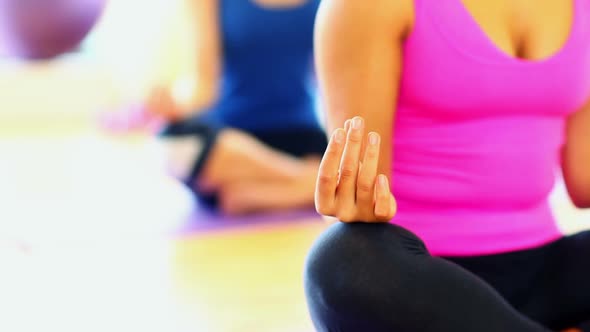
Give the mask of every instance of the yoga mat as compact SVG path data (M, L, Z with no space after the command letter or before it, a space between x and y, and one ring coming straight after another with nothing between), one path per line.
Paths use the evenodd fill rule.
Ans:
M298 210L283 212L265 213L261 213L244 216L229 216L201 206L196 206L194 210L187 219L186 223L183 224L178 231L177 235L184 235L219 230L248 228L254 226L269 226L292 222L321 222L320 216L312 209Z

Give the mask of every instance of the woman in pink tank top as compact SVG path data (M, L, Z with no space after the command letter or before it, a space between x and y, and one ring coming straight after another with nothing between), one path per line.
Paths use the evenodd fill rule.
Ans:
M379 0L368 3L351 0L324 0L316 24L316 60L329 126L335 132L322 162L316 193L316 207L321 214L338 218L342 223L332 226L318 241L309 258L306 273L306 287L311 314L319 331L529 331L562 330L575 326L590 331L584 322L590 322L590 232L564 237L559 230L547 199L561 170L572 200L580 208L590 207L590 0Z

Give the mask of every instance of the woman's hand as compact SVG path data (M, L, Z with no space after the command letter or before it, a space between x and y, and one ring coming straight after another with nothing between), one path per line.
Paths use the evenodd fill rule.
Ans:
M163 86L155 86L148 95L145 101L145 106L150 114L161 117L167 120L179 120L183 118L186 112L186 110L181 109L173 96L170 88Z
M146 107L150 113L172 121L189 118L211 107L217 100L217 89L213 83L197 85L196 79L191 76L186 76L175 80L172 84L166 85L155 85L150 91L145 101Z
M317 211L322 215L335 217L344 222L388 222L395 215L397 208L395 200L390 190L387 176L383 174L377 174L379 156L380 136L376 133L371 131L365 138L364 131L364 120L359 116L345 122L345 128L338 128L333 133L326 151L321 162L315 194L315 202Z

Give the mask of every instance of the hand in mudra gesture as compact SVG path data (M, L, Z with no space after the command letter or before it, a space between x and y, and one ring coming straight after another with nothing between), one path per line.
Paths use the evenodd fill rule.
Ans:
M365 136L364 121L361 117L356 117L345 122L345 128L339 128L334 131L320 165L315 194L315 202L317 210L321 215L335 217L343 222L387 222L394 217L397 209L395 200L390 190L388 178L383 174L377 174L380 146L380 136L374 131Z

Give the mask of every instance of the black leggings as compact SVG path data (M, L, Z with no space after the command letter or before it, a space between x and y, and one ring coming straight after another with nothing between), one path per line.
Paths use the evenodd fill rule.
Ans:
M305 289L311 316L318 331L369 332L529 332L554 331L579 325L590 318L590 233L583 233L563 239L542 248L510 254L481 257L445 259L431 256L419 238L403 228L390 224L339 223L330 227L317 241L308 258L305 276Z

